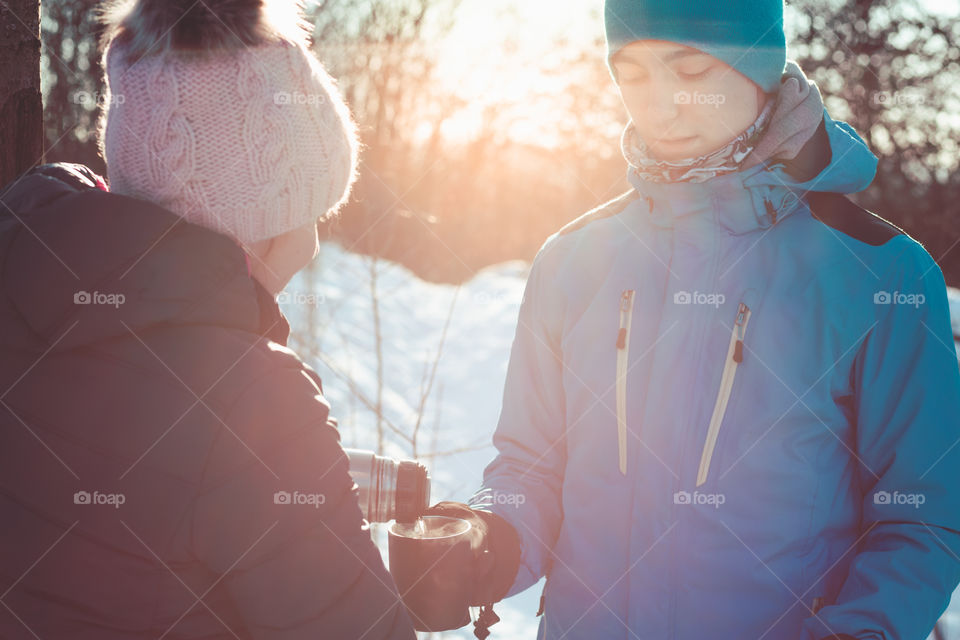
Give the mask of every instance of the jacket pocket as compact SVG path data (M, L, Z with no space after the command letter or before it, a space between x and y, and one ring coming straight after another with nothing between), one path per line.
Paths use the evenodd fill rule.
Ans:
M625 290L622 294L620 301L619 316L619 327L616 345L617 360L616 365L616 405L618 436L619 468L622 475L626 475L627 465L627 434L626 411L627 374L629 365L630 332L632 320L633 306L635 290Z
M708 477L710 465L716 445L722 423L730 397L737 368L743 359L743 341L752 310L744 302L740 302L735 322L732 330L719 388L710 421L698 471L696 486L704 485Z

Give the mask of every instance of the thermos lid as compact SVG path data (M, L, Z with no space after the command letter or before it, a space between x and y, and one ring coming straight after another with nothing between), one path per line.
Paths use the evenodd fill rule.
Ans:
M400 522L416 520L429 507L430 493L430 479L426 467L418 462L410 460L403 460L398 463L395 504L396 508L395 519Z

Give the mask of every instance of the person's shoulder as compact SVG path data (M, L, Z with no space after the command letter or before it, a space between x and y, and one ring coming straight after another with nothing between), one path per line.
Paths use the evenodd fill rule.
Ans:
M600 245L607 246L608 236L604 231L610 227L599 223L612 220L625 211L629 205L641 196L633 189L589 211L566 224L547 238L534 258L534 265L547 265L540 268L550 271L558 269L562 263L576 262L576 258L586 253L592 255L594 259L600 256L590 248ZM617 232L621 234L619 227Z
M237 392L235 397L239 400L250 395L263 397L276 396L276 401L294 401L300 399L311 399L322 392L322 384L319 375L292 349L265 336L259 336L245 332L235 332L234 336L238 341L230 351L230 357L234 357L236 351L243 347L245 354L231 372L231 381Z
M833 238L840 239L846 246L845 250L834 249L838 261L850 263L853 273L859 273L861 266L867 268L874 278L891 286L898 282L905 283L919 279L927 280L927 286L939 286L935 281L944 279L940 267L921 241L912 236L903 228L857 204L843 194L823 192L811 192L807 197L811 215L810 219L814 225L820 225L830 237L824 247L837 247ZM830 261L831 270L838 262Z
M857 252L866 258L875 257L878 265L890 267L895 275L905 269L927 274L933 270L940 272L939 267L924 245L905 230L888 220L856 204L845 195L836 193L811 193L808 197L812 218L829 228L833 234L839 233L867 247L867 252Z
M603 232L604 225L599 223L612 220L625 211L629 205L641 196L633 189L587 212L566 224L547 238L540 249L535 262L543 260L548 254L569 256L575 254L596 243L604 244L607 239ZM583 241L589 237L589 242Z
M876 247L885 245L892 240L900 236L910 237L903 229L878 215L858 205L843 194L828 192L812 192L807 196L812 217L829 228L864 244Z
M65 196L87 191L106 191L107 187L103 178L84 165L61 162L42 165L29 170L0 190L0 199L6 207L17 215L23 215L33 210L49 205Z
M593 222L613 217L623 212L629 204L640 197L636 190L632 189L587 212L565 225L555 233L554 237L561 237L570 235L585 228Z

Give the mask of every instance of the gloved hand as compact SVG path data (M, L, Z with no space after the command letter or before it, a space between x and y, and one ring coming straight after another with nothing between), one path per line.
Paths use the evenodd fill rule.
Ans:
M474 585L471 601L472 606L490 605L501 600L512 585L518 572L520 560L520 542L517 533L511 524L499 516L489 512L472 509L464 503L446 501L437 503L422 514L452 517L469 521L475 534L472 543L474 554L474 565L473 569Z

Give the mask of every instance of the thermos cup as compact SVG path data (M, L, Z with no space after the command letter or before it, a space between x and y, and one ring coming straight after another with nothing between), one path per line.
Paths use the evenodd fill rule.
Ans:
M375 452L355 449L345 449L349 461L350 475L359 488L360 505L366 521L381 523L396 519L401 522L412 522L429 507L430 495L430 480L426 467L414 460L397 460L376 455Z
M472 527L470 521L444 516L424 516L416 523L397 522L389 527L389 567L399 592L417 631L441 631L459 628L470 622L469 608L473 583L469 574L473 568Z

